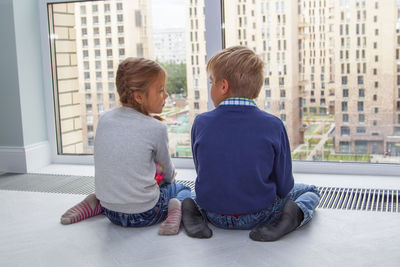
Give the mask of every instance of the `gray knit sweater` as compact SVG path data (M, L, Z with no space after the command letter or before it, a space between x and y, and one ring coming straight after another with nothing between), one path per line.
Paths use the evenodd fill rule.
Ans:
M96 132L94 148L95 180L95 189L96 195L103 207L114 211L132 214L144 212L153 208L159 199L160 189L154 178L156 171L155 161L159 163L164 167L165 179L168 182L172 181L175 170L169 154L167 129L165 124L149 116L147 116L129 107L120 107L103 113L99 120Z

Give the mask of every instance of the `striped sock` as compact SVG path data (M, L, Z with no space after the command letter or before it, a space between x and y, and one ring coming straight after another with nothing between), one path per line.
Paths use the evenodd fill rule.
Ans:
M169 201L168 206L168 215L165 221L162 223L158 232L159 235L174 235L178 234L180 226L182 214L181 213L181 204L179 200L175 198L174 198Z
M85 199L76 205L66 211L61 217L61 224L71 224L85 219L89 217L95 216L101 213L102 213L102 208L99 201L96 197L95 193L91 193L93 194L88 195Z

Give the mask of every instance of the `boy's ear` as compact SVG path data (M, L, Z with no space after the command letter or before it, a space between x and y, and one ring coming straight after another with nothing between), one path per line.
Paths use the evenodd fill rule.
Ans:
M221 89L223 94L225 95L230 94L230 90L229 83L226 79L222 79L221 82Z
M133 93L133 97L135 101L139 104L143 104L143 93L139 91L134 91Z

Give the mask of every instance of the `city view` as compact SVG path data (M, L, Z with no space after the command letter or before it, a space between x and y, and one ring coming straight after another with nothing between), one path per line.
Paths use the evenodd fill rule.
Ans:
M280 118L286 126L294 160L382 163L400 163L400 0L379 1L375 0L280 0L233 0L224 2L224 35L226 47L237 45L244 45L254 50L265 62L265 83L256 101L258 107ZM120 106L114 83L116 70L120 61L127 57L145 57L158 61L168 73L167 89L170 96L161 115L168 126L171 155L175 157L191 157L190 136L191 125L196 115L209 110L207 75L205 68L207 62L205 30L204 0L112 0L49 4L51 52L54 71L53 75L57 119L59 154L92 154L97 120L103 111Z

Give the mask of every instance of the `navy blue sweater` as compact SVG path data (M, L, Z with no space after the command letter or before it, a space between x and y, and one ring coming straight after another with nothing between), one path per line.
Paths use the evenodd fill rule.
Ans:
M277 197L284 198L292 188L294 184L292 169L290 147L286 131L280 119L253 106L239 106L228 105L220 106L213 110L197 116L192 127L191 137L193 157L197 174L195 187L196 195L196 201L200 207L208 211L223 214L247 214L256 212L270 207Z

